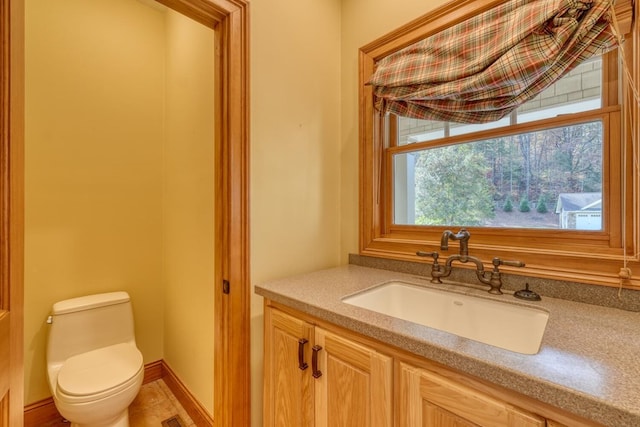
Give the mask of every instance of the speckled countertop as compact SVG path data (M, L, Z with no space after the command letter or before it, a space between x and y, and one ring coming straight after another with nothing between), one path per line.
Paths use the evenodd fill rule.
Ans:
M540 302L521 302L508 293L494 298L514 303L527 304L541 307L550 313L539 354L525 355L491 346L347 304L340 301L346 296L391 280L399 280L433 287L425 278L410 274L353 265L338 267L256 285L255 289L257 294L308 314L462 371L608 426L640 426L640 313L547 297ZM468 292L489 296L488 292L470 287Z

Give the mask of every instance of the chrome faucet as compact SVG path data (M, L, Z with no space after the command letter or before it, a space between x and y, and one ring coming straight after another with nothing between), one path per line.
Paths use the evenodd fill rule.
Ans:
M442 283L441 279L450 276L452 269L452 262L457 261L464 263L470 262L476 265L476 276L480 282L490 286L489 293L498 295L502 293L501 288L502 284L499 266L504 265L515 267L524 267L526 263L519 261L506 261L494 256L492 262L494 268L490 271L485 271L483 262L479 258L468 255L468 241L471 235L467 230L463 228L456 234L449 230L444 231L441 238L441 250L448 250L448 239L460 240L460 249L459 254L449 255L444 265L438 262L439 256L439 252L429 252L417 251L416 255L423 257L431 256L434 260L431 271L431 283Z

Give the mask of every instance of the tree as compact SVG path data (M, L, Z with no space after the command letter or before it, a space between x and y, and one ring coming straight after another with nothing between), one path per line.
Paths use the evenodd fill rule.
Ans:
M602 192L602 164L603 160L602 143L604 128L600 120L575 125L544 129L487 140L478 140L451 146L437 146L415 152L415 204L416 224L442 225L488 225L495 216L493 210L497 208L507 212L509 208L530 211L530 200L538 200L535 210L548 209L549 200L556 200L561 192ZM520 226L539 226L535 219L522 216ZM488 206L488 196L492 196L491 207Z
M503 211L506 212L512 212L513 210L513 206L512 201L510 197L507 197L507 198L504 205L503 206Z
M469 144L448 146L421 152L418 157L415 170L416 182L416 224L443 225L480 225L486 220L495 216L492 197L493 193L493 188L488 178L491 168L482 154L475 152Z
M602 137L603 127L601 122L590 122L585 124L557 129L554 133L556 139L555 142L558 148L556 162L564 179L565 192L588 192L601 191L602 183L601 165L602 161Z
M524 190L527 195L530 193L532 162L531 156L532 134L527 133L517 135L519 146L523 160L522 164L524 168Z
M539 213L543 214L548 212L548 210L546 204L546 197L543 195L541 195L538 201L538 203L536 207L536 211Z

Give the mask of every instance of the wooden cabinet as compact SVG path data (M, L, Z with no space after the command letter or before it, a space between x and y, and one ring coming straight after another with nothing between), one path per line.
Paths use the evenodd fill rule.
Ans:
M264 426L375 427L392 427L392 358L369 348L275 309L267 307L265 311L265 387Z
M392 358L367 347L317 327L315 333L315 346L322 349L319 353L319 368L323 374L315 380L316 424L319 427L335 426L354 427L383 427L392 425Z
M546 423L544 418L530 413L499 400L481 393L458 382L433 372L403 363L399 363L399 425L409 427L470 427L474 426L517 427L545 427Z
M312 345L313 326L303 321L273 309L265 309L265 379L264 426L296 426L305 427L314 425L313 389L312 378L309 367L309 352ZM298 354L302 355L302 365L299 361Z
M562 410L453 370L401 350L359 335L329 323L295 311L267 300L265 304L265 355L263 425L267 427L392 427L537 427L603 427L599 424L581 418Z

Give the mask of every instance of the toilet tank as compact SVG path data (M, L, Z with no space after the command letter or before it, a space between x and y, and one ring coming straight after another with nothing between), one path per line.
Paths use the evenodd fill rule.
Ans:
M66 300L55 303L52 308L47 346L47 359L49 364L62 363L71 356L115 344L127 342L135 344L133 313L129 295L124 291L85 296Z

